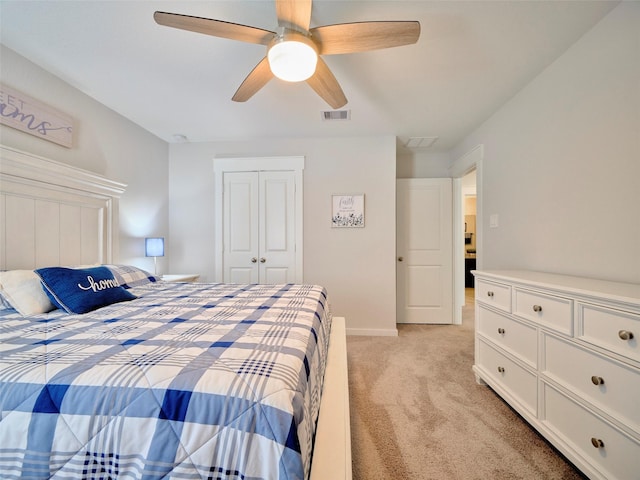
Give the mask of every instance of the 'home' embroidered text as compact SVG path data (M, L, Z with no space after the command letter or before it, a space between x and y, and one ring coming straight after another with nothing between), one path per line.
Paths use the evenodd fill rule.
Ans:
M119 282L115 279L104 279L96 282L93 277L89 275L87 278L89 285L88 287L82 286L79 282L78 287L83 290L92 290L95 292L108 289L109 288L114 288L120 286Z

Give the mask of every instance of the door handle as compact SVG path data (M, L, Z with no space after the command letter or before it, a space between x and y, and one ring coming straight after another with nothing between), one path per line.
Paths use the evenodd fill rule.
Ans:
M260 259L260 263L264 263L266 262L266 258L262 257Z
M398 258L398 262L402 262L403 261L403 257L401 256L399 257Z
M257 261L257 259L258 258L255 257L251 258L251 262L254 263L258 262Z

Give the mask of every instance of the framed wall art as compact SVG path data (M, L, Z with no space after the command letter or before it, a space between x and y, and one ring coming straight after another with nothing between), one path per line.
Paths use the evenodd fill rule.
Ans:
M361 228L365 226L364 194L353 194L351 195L332 195L332 228Z
M71 117L19 91L0 83L0 123L35 136L58 144L68 148L72 148L73 140L73 121Z

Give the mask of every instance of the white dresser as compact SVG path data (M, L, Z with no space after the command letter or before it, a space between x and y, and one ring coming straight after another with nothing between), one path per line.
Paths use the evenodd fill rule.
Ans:
M640 285L625 284L527 271L475 271L476 326L474 371L478 381L489 385L589 478L596 479L640 480L640 310Z

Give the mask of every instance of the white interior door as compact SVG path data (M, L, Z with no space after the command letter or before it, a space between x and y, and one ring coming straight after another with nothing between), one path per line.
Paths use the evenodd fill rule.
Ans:
M453 253L452 222L452 179L398 179L397 185L397 323L427 323L448 324L453 323Z
M267 171L259 173L260 207L259 224L259 282L270 284L290 283L295 281L295 264L296 260L295 229L295 179L294 172L276 172Z
M224 242L223 267L223 281L229 283L259 283L259 270L258 266L259 250L259 234L258 230L259 220L258 172L225 172L224 177L223 219Z
M223 264L223 281L231 283L266 283L275 284L296 282L296 226L295 173L290 171L262 171L260 172L224 172L223 216L224 243Z

